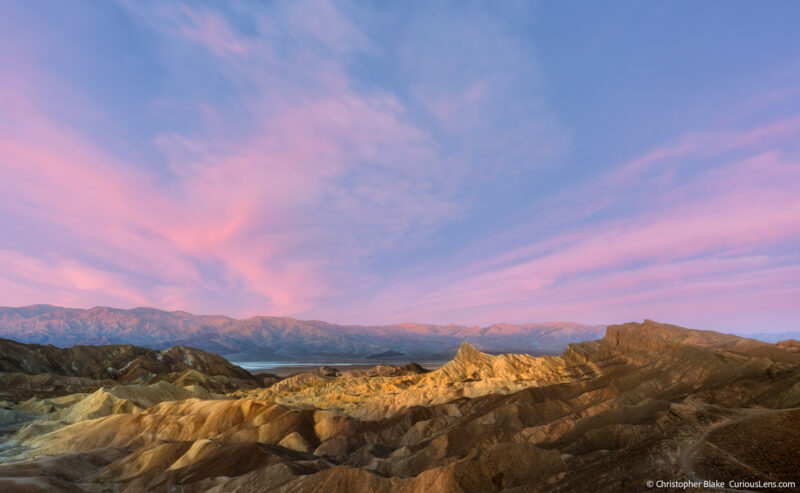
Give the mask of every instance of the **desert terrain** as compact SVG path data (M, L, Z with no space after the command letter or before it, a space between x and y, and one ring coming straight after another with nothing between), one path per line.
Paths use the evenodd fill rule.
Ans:
M506 491L607 492L647 490L647 481L799 481L800 405L800 357L794 342L776 345L716 332L694 330L648 321L609 326L601 339L571 344L560 356L489 355L464 342L453 359L434 371L413 363L348 370L321 367L286 377L250 373L209 352L181 346L158 350L127 346L77 346L65 349L0 340L0 490L6 492L138 491L169 492L459 492ZM784 487L757 491L794 491Z

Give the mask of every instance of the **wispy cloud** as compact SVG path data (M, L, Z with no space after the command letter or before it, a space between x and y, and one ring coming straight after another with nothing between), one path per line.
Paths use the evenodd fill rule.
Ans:
M198 43L214 56L204 59L229 81L223 100L189 101L202 107L203 120L191 123L188 131L170 130L153 135L151 145L165 157L164 167L145 167L108 152L95 139L49 112L42 92L60 81L44 67L25 67L21 77L38 81L40 87L5 98L6 117L15 131L0 138L1 165L5 179L3 209L7 214L35 222L52 237L64 231L63 245L48 250L9 240L4 246L17 253L8 262L37 262L39 266L64 264L64 250L77 257L68 272L54 267L53 282L59 287L79 278L78 271L85 269L84 279L103 277L108 292L130 292L128 303L177 306L202 312L301 314L313 309L320 299L346 300L347 285L375 282L367 263L383 252L428 235L445 220L463 212L459 182L480 178L467 163L453 161L446 150L397 96L379 87L365 88L349 74L351 60L369 46L367 39L336 6L327 2L312 2L230 13L192 6L127 6L144 27L156 32L165 45L166 79L182 69L180 57ZM73 300L96 305L98 284L75 282ZM237 33L227 16L246 15L252 33ZM4 277L21 283L19 270L6 269ZM41 289L41 302L54 297L47 286ZM233 98L236 110L231 115L227 98ZM232 133L226 124L242 130Z
M800 242L799 155L800 120L791 109L791 92L747 106L759 117L708 118L709 124L630 144L631 149L649 149L632 158L576 162L575 153L592 138L578 133L571 101L555 104L551 97L557 84L538 55L546 48L521 27L536 24L535 8L511 2L489 9L480 4L384 6L317 0L285 3L200 3L122 2L88 12L96 16L93 30L77 33L65 22L12 12L25 28L4 30L19 49L0 48L0 228L0 294L6 305L45 302L79 305L145 305L235 315L282 314L350 322L424 321L478 323L556 318L600 322L648 316L680 321L754 319L756 303L788 320L797 286L797 246ZM41 36L24 36L26 22L42 30ZM772 100L780 102L781 112L764 112Z
M184 36L203 45L218 55L226 55L230 54L243 55L247 52L247 43L234 33L223 17L207 10L196 10L184 6L183 11L190 20L192 24L181 26L180 33Z
M375 301L378 306L395 304L413 319L430 319L445 311L453 318L465 313L470 320L521 320L539 317L558 318L565 311L590 321L601 315L612 319L676 311L674 317L690 318L702 312L710 320L715 315L724 321L726 316L718 311L731 296L759 300L765 306L787 306L787 298L776 298L775 290L796 293L799 287L791 280L799 259L792 245L800 244L800 199L796 192L800 177L800 160L792 148L797 120L775 122L746 132L709 134L694 145L677 144L649 153L610 172L611 179L594 191L584 190L580 196L587 201L606 196L613 198L605 207L624 206L623 217L594 222L565 233L465 265L445 284L434 282L421 286L416 278L400 289L388 289ZM700 169L711 159L732 148L745 151L668 186L632 178L630 169L641 170L645 162L652 172L681 163ZM566 195L562 199L571 205L550 219L571 217L570 208L583 209ZM765 277L784 281L771 287L757 281ZM659 202L656 206L638 202L650 194ZM769 139L775 150L765 150L764 141ZM697 295L709 303L697 307ZM725 306L728 311L739 312L737 306ZM684 141L698 142L692 136ZM788 144L789 154L781 152ZM690 312L682 306L693 305Z

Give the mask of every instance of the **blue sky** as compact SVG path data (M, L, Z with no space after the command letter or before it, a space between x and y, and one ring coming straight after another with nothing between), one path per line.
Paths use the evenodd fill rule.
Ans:
M795 23L800 7L794 2L405 2L42 2L4 2L0 7L0 228L0 304L50 303L74 306L147 306L240 316L269 314L361 323L416 321L481 324L555 319L607 323L650 318L702 328L761 331L795 329L800 295L800 138L800 40Z

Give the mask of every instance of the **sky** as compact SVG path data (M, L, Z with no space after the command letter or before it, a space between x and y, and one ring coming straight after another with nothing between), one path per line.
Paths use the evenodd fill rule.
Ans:
M277 315L366 324L416 322L476 324L556 320L606 324L649 318L696 328L758 332L800 329L800 29L800 3L789 1L553 2L331 2L319 0L239 2L57 1L0 2L0 305L143 306L229 316Z

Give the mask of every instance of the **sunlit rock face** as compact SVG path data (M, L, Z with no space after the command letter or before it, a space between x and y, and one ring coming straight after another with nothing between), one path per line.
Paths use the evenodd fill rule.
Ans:
M570 345L560 356L489 355L464 342L452 360L432 372L414 364L349 371L315 370L256 386L251 379L211 357L183 347L156 354L154 360L193 367L170 377L135 383L73 375L68 377L104 383L95 391L6 401L1 417L9 428L0 451L0 488L4 491L148 491L287 492L338 491L344 492L601 491L641 491L653 477L678 481L697 477L713 479L786 478L796 469L793 441L779 438L796 436L800 398L800 356L790 344L774 345L719 333L692 330L648 321L608 327L604 338ZM222 376L230 386L240 381L240 389L218 389ZM137 380L148 372L136 370Z

